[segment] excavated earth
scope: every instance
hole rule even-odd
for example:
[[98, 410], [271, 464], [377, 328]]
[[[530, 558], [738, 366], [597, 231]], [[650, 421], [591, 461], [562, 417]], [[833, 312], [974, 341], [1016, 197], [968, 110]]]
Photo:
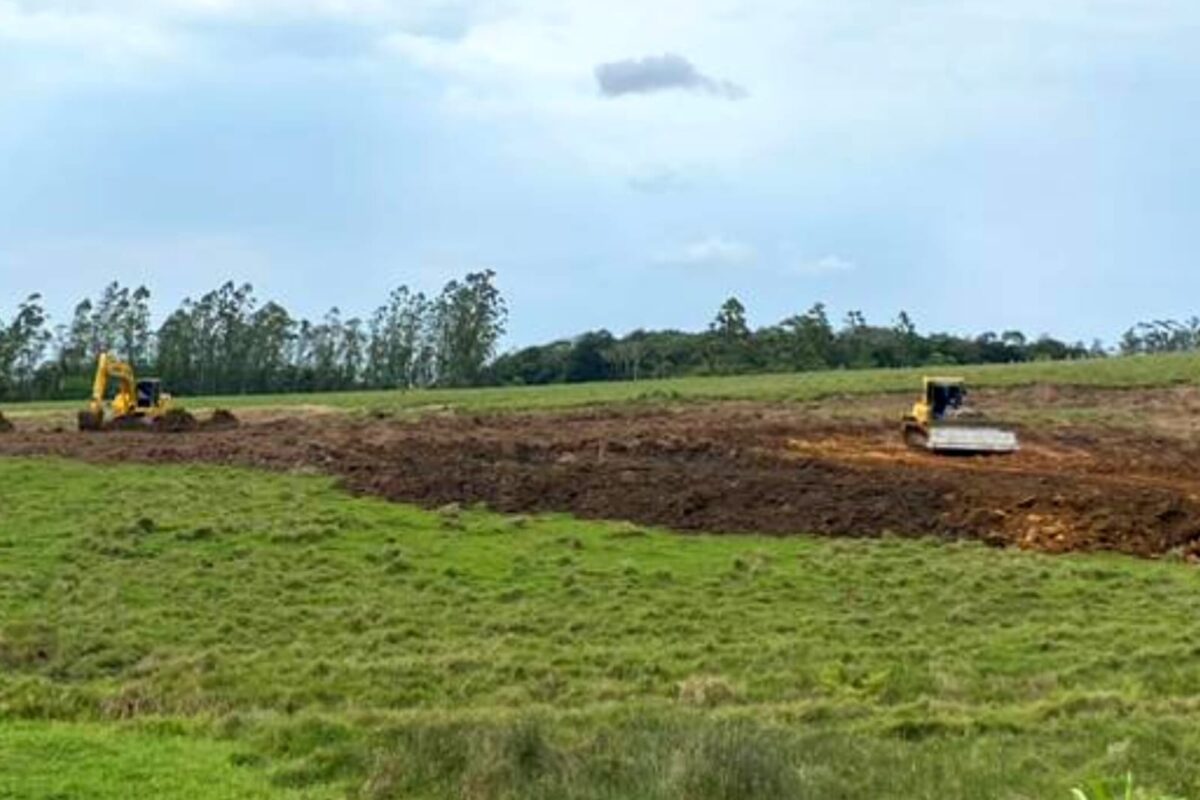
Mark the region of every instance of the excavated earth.
[[[1107, 549], [1145, 556], [1200, 558], [1200, 394], [1179, 400], [1118, 393], [1037, 397], [1019, 390], [993, 395], [996, 406], [1084, 404], [1099, 409], [1156, 410], [1140, 428], [1099, 422], [1019, 426], [1023, 451], [1004, 457], [940, 457], [908, 450], [900, 443], [894, 413], [898, 398], [845, 398], [804, 405], [733, 403], [478, 416], [447, 412], [403, 420], [336, 414], [244, 415], [241, 427], [172, 434], [19, 430], [0, 437], [0, 455], [55, 455], [97, 462], [202, 462], [324, 472], [340, 477], [352, 491], [429, 506], [480, 503], [508, 513], [555, 511], [696, 531], [853, 536], [939, 536], [1056, 552]], [[1188, 424], [1179, 424], [1180, 407], [1187, 409]]]

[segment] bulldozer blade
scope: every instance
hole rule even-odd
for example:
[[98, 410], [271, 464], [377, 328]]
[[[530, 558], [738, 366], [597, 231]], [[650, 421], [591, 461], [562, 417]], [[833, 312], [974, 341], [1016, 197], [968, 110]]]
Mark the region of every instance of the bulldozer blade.
[[994, 428], [961, 426], [959, 427], [935, 427], [930, 433], [925, 446], [930, 451], [942, 453], [980, 454], [993, 453], [1012, 453], [1020, 449], [1016, 434], [1010, 431]]

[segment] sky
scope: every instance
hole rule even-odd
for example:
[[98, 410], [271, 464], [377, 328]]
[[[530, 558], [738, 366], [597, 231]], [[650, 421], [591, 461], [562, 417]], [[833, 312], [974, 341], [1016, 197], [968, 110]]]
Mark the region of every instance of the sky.
[[522, 346], [594, 329], [703, 328], [726, 296], [741, 297], [753, 325], [771, 324], [823, 300], [837, 317], [854, 308], [881, 324], [907, 309], [921, 329], [968, 333], [1010, 329], [1112, 343], [1134, 321], [1200, 314], [1200, 4], [1190, 0], [502, 0], [0, 0], [0, 318], [30, 292], [42, 292], [57, 321], [111, 280], [150, 286], [158, 314], [227, 280], [248, 283], [298, 314], [317, 318], [332, 306], [364, 317], [398, 284], [435, 292], [448, 280], [484, 267], [494, 269], [511, 311], [505, 347]]

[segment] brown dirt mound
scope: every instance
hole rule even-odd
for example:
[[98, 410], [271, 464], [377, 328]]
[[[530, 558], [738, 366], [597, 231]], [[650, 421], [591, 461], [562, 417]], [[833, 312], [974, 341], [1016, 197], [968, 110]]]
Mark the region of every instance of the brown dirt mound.
[[215, 409], [209, 418], [205, 419], [201, 424], [202, 428], [210, 430], [225, 430], [236, 428], [240, 425], [240, 421], [234, 413], [226, 409]]
[[181, 433], [195, 430], [198, 426], [196, 418], [189, 412], [184, 409], [176, 408], [171, 408], [154, 420], [153, 427], [155, 431], [167, 433]]
[[9, 433], [14, 431], [15, 427], [12, 422], [7, 419], [1, 412], [0, 414], [0, 433]]
[[620, 519], [693, 531], [860, 536], [894, 535], [964, 538], [1049, 551], [1108, 549], [1149, 556], [1173, 552], [1200, 556], [1200, 480], [1183, 466], [1196, 463], [1200, 448], [1190, 440], [1120, 431], [1075, 429], [1023, 434], [1023, 451], [1010, 457], [946, 459], [906, 449], [891, 418], [868, 422], [823, 419], [796, 407], [727, 404], [707, 407], [477, 417], [448, 414], [408, 422], [336, 417], [282, 419], [244, 424], [238, 429], [168, 437], [100, 437], [30, 432], [4, 437], [0, 454], [49, 453], [97, 461], [216, 462], [284, 469], [316, 469], [339, 476], [355, 491], [427, 505], [480, 502], [504, 512], [565, 511], [586, 517]]

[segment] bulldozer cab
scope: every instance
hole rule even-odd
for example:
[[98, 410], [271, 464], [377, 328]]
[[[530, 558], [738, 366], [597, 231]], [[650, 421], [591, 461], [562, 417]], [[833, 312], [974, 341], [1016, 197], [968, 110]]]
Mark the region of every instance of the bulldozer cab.
[[157, 379], [141, 379], [136, 382], [136, 408], [142, 410], [148, 410], [157, 408], [160, 403], [161, 395], [161, 382]]
[[951, 379], [926, 379], [926, 402], [929, 407], [932, 419], [937, 420], [943, 419], [948, 415], [952, 415], [963, 408], [966, 398], [966, 388], [962, 381]]

